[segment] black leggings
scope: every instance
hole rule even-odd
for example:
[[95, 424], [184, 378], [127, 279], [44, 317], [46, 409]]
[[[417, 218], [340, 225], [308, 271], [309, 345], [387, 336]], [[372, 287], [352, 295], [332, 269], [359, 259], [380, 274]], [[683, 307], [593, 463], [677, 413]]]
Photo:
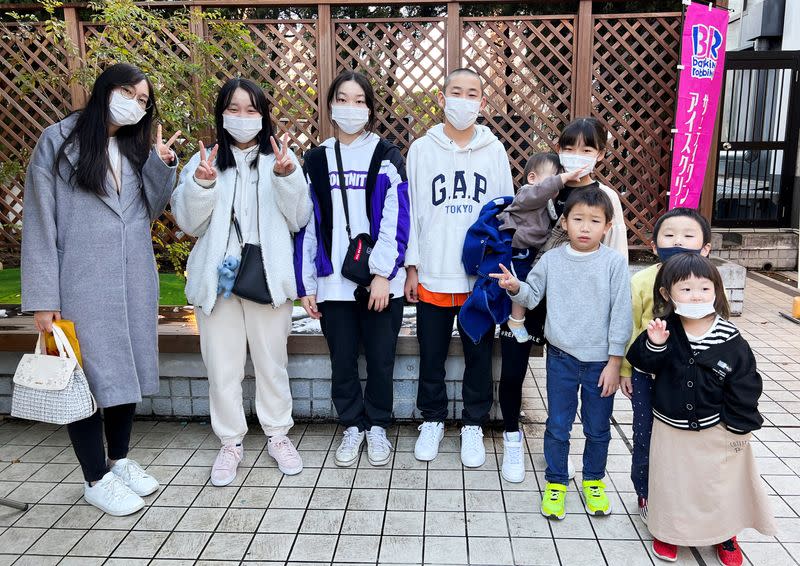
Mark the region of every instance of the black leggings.
[[67, 425], [67, 430], [85, 479], [88, 482], [98, 481], [108, 472], [108, 468], [103, 440], [104, 430], [108, 448], [108, 459], [113, 460], [123, 459], [127, 456], [135, 411], [136, 404], [125, 404], [106, 408], [97, 411], [90, 417]]
[[[502, 361], [499, 388], [499, 399], [504, 425], [504, 432], [515, 432], [519, 430], [519, 417], [521, 406], [523, 382], [527, 372], [530, 352], [534, 342], [530, 341], [523, 343], [517, 342], [513, 335], [508, 329], [507, 323], [503, 323], [500, 328], [500, 337]], [[547, 314], [543, 304], [535, 309], [527, 311], [525, 324], [526, 328], [531, 335], [542, 341], [544, 317]]]

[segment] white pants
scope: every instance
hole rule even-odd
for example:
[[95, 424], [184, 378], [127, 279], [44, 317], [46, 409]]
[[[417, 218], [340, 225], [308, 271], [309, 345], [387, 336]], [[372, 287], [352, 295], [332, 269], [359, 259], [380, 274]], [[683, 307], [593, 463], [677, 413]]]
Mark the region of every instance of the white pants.
[[223, 444], [240, 443], [248, 430], [243, 405], [241, 384], [244, 378], [248, 343], [255, 371], [255, 408], [260, 423], [267, 436], [284, 435], [293, 427], [292, 412], [292, 400], [287, 369], [288, 358], [287, 341], [291, 326], [292, 302], [287, 302], [275, 310], [271, 305], [263, 305], [233, 296], [226, 298], [219, 297], [210, 316], [197, 309], [196, 317], [200, 335], [201, 352], [208, 373], [210, 414], [212, 428]]

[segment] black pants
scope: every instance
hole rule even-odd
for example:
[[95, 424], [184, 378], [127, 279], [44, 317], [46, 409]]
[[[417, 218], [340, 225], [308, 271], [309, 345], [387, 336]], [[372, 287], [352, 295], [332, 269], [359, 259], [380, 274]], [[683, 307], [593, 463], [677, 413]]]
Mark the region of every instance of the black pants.
[[87, 418], [67, 425], [67, 430], [86, 481], [91, 482], [100, 480], [108, 471], [106, 456], [103, 439], [104, 431], [108, 449], [108, 459], [113, 460], [123, 459], [127, 456], [135, 411], [136, 404], [124, 404], [99, 410]]
[[[452, 334], [453, 322], [461, 307], [440, 307], [419, 301], [417, 305], [417, 333], [420, 351], [420, 373], [417, 398], [417, 405], [425, 421], [443, 422], [448, 416], [448, 401], [445, 380], [445, 366]], [[462, 421], [464, 425], [481, 425], [487, 420], [493, 399], [493, 389], [491, 369], [492, 344], [494, 336], [494, 326], [475, 345], [458, 325], [464, 354], [465, 369], [463, 377], [462, 396], [463, 400]]]
[[[527, 372], [530, 352], [534, 342], [530, 341], [523, 343], [516, 341], [505, 322], [500, 328], [500, 339], [502, 359], [499, 389], [499, 400], [506, 433], [519, 431], [519, 417], [521, 406], [523, 382]], [[543, 328], [543, 323], [536, 314], [536, 309], [527, 312], [525, 325], [529, 333], [534, 336], [533, 328]]]
[[[326, 301], [319, 303], [321, 327], [329, 348], [332, 370], [331, 396], [341, 424], [346, 427], [356, 426], [361, 432], [373, 426], [387, 427], [391, 424], [393, 404], [393, 373], [397, 338], [402, 322], [403, 298], [389, 300], [389, 306], [382, 312], [367, 309], [367, 301]], [[366, 386], [362, 392], [358, 369], [359, 347], [362, 343], [364, 347], [367, 373]]]

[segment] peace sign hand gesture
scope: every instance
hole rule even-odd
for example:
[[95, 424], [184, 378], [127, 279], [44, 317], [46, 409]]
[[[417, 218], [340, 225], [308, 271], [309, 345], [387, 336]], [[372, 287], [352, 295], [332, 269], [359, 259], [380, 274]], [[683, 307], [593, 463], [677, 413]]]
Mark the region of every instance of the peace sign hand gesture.
[[488, 275], [492, 278], [497, 279], [500, 287], [508, 291], [513, 295], [515, 295], [519, 292], [520, 286], [520, 282], [502, 263], [498, 265], [503, 273], [492, 273]]
[[164, 143], [162, 133], [162, 126], [160, 123], [157, 127], [156, 143], [155, 146], [161, 160], [168, 165], [172, 164], [176, 157], [171, 147], [182, 133], [179, 129], [166, 143]]
[[281, 139], [281, 147], [279, 148], [273, 135], [270, 139], [275, 157], [275, 163], [273, 171], [276, 175], [281, 177], [289, 175], [295, 170], [295, 164], [289, 154], [289, 136], [286, 132]]
[[208, 154], [202, 141], [199, 142], [200, 163], [194, 173], [195, 179], [206, 181], [215, 181], [217, 177], [217, 170], [213, 164], [220, 144], [215, 145], [209, 154]]

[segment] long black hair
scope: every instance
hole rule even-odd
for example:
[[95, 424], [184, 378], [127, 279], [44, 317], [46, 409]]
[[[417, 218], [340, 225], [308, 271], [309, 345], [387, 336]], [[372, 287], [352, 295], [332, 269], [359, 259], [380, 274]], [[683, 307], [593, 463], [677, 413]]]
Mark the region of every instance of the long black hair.
[[[369, 117], [365, 129], [367, 131], [372, 131], [376, 120], [375, 107], [375, 96], [373, 88], [366, 76], [354, 70], [347, 70], [340, 73], [332, 82], [327, 92], [326, 101], [330, 114], [331, 108], [340, 87], [345, 82], [352, 81], [359, 85], [364, 92], [366, 105], [369, 110]], [[338, 128], [333, 120], [330, 121]]]
[[[273, 152], [270, 140], [273, 133], [269, 103], [261, 87], [251, 80], [240, 78], [235, 78], [227, 81], [222, 87], [218, 95], [215, 106], [215, 121], [217, 133], [217, 142], [219, 146], [216, 159], [216, 165], [221, 172], [235, 165], [235, 160], [231, 148], [236, 142], [224, 128], [223, 114], [229, 105], [236, 89], [240, 88], [247, 92], [253, 106], [262, 115], [262, 128], [256, 137], [259, 148], [259, 153], [268, 155]], [[257, 159], [250, 166], [257, 167]]]
[[74, 174], [78, 186], [82, 189], [95, 194], [102, 195], [106, 193], [106, 180], [108, 169], [107, 153], [109, 116], [109, 103], [112, 92], [117, 88], [124, 86], [134, 86], [144, 80], [148, 86], [150, 103], [143, 118], [134, 125], [121, 126], [116, 134], [120, 152], [129, 161], [139, 176], [148, 157], [152, 141], [152, 124], [157, 111], [153, 85], [143, 72], [136, 67], [128, 64], [121, 63], [110, 66], [101, 73], [94, 83], [90, 97], [84, 109], [79, 112], [75, 126], [59, 149], [54, 167], [59, 172], [58, 164], [71, 144], [76, 143], [79, 150], [78, 164]]

